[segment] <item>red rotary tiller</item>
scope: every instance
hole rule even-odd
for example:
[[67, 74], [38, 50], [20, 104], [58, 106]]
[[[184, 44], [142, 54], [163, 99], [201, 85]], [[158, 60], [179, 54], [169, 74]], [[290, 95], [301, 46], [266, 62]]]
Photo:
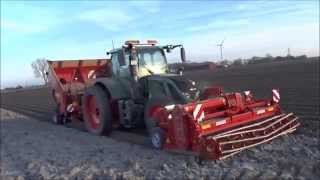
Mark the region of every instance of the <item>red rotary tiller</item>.
[[201, 157], [212, 159], [223, 159], [231, 156], [251, 147], [267, 142], [282, 135], [295, 131], [299, 125], [298, 118], [291, 113], [286, 114], [282, 112], [279, 106], [280, 95], [278, 90], [272, 90], [273, 94], [272, 100], [254, 100], [251, 93], [245, 90], [244, 94], [236, 93], [230, 93], [222, 94], [214, 98], [209, 99], [183, 105], [169, 105], [158, 109], [153, 115], [158, 121], [159, 126], [163, 131], [165, 141], [162, 148], [166, 149], [186, 151], [190, 150]]

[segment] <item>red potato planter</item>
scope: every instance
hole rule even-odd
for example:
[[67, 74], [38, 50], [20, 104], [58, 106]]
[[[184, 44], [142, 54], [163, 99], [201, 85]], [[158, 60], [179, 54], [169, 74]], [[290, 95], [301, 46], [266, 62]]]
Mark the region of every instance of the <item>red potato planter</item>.
[[52, 93], [57, 105], [57, 117], [63, 118], [62, 122], [67, 122], [71, 119], [83, 120], [88, 131], [97, 135], [109, 135], [113, 129], [121, 126], [125, 128], [140, 128], [143, 124], [147, 129], [150, 137], [150, 141], [155, 148], [180, 151], [188, 151], [203, 158], [214, 159], [224, 159], [254, 146], [270, 141], [275, 138], [295, 131], [299, 125], [298, 118], [291, 113], [287, 114], [282, 112], [279, 106], [280, 96], [279, 91], [275, 89], [271, 90], [272, 98], [265, 100], [255, 100], [251, 92], [247, 91], [240, 93], [224, 93], [221, 88], [213, 87], [202, 89], [198, 87], [196, 83], [186, 78], [180, 70], [178, 74], [169, 74], [165, 52], [169, 52], [176, 47], [180, 47], [181, 57], [182, 62], [185, 63], [185, 53], [182, 45], [156, 46], [156, 41], [150, 41], [146, 44], [142, 44], [138, 41], [129, 41], [120, 48], [110, 51], [111, 59], [64, 61], [48, 61], [50, 70], [49, 77]]

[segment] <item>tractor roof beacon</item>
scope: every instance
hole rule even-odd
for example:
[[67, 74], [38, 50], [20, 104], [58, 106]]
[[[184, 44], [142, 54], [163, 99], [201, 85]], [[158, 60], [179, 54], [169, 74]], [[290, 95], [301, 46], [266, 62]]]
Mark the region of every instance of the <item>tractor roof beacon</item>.
[[180, 48], [181, 62], [186, 63], [185, 51], [182, 45], [173, 45], [159, 46], [155, 40], [148, 40], [146, 44], [136, 40], [126, 41], [122, 47], [108, 52], [112, 59], [105, 59], [69, 61], [49, 61], [49, 79], [52, 93], [57, 105], [55, 117], [60, 117], [59, 122], [69, 122], [61, 119], [83, 119], [86, 127], [89, 132], [99, 135], [108, 135], [116, 127], [133, 128], [146, 127], [150, 137], [150, 141], [155, 148], [179, 151], [189, 151], [198, 156], [211, 159], [223, 159], [238, 153], [246, 149], [271, 140], [279, 136], [295, 131], [299, 125], [298, 118], [292, 113], [287, 114], [282, 112], [279, 105], [280, 95], [278, 90], [272, 89], [272, 98], [264, 100], [255, 100], [250, 90], [242, 93], [224, 93], [220, 87], [208, 87], [200, 90], [196, 82], [188, 79], [183, 75], [182, 68], [177, 75], [169, 72], [166, 54], [176, 48]]

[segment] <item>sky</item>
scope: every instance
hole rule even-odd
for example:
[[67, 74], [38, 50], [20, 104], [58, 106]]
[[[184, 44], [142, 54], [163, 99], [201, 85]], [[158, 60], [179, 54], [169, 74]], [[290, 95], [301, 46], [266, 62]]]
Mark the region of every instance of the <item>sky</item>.
[[[292, 55], [319, 56], [319, 0], [279, 1], [274, 0], [268, 1], [230, 1], [160, 1], [155, 0], [143, 1], [64, 1], [60, 0], [52, 1], [11, 1], [1, 0], [1, 88], [19, 85], [29, 85], [40, 83], [42, 79], [35, 79], [30, 63], [39, 57], [53, 60], [66, 59], [105, 58], [108, 50], [112, 49], [112, 39], [116, 47], [121, 46], [125, 40], [132, 39], [144, 40], [155, 39], [162, 45], [180, 43], [184, 44], [188, 61], [213, 61], [218, 62], [220, 58], [218, 44], [224, 39], [223, 57], [227, 59], [248, 58], [255, 56], [264, 56], [268, 53], [274, 56], [285, 56], [289, 47]], [[169, 57], [169, 61], [176, 62], [179, 52], [173, 52]]]

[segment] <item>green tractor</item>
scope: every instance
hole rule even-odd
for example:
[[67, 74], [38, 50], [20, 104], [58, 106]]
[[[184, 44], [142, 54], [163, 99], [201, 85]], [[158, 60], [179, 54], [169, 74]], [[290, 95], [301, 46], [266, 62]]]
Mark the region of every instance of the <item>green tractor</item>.
[[177, 45], [157, 46], [155, 41], [148, 41], [148, 43], [142, 44], [137, 41], [128, 41], [121, 48], [115, 49], [107, 53], [111, 58], [112, 65], [111, 66], [112, 76], [96, 77], [94, 85], [86, 90], [82, 98], [82, 110], [87, 129], [91, 132], [98, 135], [109, 134], [115, 127], [136, 128], [134, 127], [146, 126], [149, 133], [157, 129], [156, 121], [152, 117], [153, 111], [160, 107], [172, 104], [185, 104], [197, 98], [200, 92], [196, 86], [195, 82], [187, 79], [183, 76], [182, 69], [178, 69], [176, 74], [170, 73], [166, 56], [167, 53], [178, 47], [180, 48], [181, 59], [182, 63], [186, 61], [185, 51], [182, 45]]

